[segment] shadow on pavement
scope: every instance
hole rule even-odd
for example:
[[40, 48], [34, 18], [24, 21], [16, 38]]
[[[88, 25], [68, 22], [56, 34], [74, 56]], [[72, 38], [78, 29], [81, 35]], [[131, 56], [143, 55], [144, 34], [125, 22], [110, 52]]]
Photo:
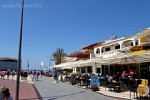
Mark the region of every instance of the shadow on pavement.
[[[84, 93], [86, 91], [80, 91], [80, 92], [68, 94], [66, 95], [61, 95], [49, 97], [41, 97], [43, 98], [47, 98], [47, 100], [55, 100], [59, 98], [62, 98], [68, 96], [75, 95], [80, 93]], [[41, 98], [40, 100], [42, 100]]]

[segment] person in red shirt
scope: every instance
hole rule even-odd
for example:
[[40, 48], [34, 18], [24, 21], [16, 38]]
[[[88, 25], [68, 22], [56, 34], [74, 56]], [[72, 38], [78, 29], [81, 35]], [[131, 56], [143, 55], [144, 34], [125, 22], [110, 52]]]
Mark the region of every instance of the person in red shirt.
[[125, 77], [127, 75], [125, 70], [124, 72], [123, 70], [122, 75], [122, 77]]
[[130, 70], [129, 74], [132, 78], [134, 76], [134, 72], [131, 70]]
[[4, 78], [6, 74], [5, 70], [4, 72], [3, 70], [1, 73], [1, 79], [5, 79]]
[[27, 81], [28, 73], [27, 69], [26, 71], [25, 69], [23, 72], [23, 78], [25, 82]]

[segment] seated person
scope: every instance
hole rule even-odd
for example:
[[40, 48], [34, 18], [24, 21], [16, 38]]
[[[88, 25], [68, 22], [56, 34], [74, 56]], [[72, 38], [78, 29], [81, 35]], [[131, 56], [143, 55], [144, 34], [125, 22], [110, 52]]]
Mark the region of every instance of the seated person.
[[123, 71], [121, 75], [123, 77], [125, 77], [129, 74], [126, 74], [126, 71]]
[[129, 74], [132, 78], [134, 74], [134, 73], [131, 69], [130, 71]]
[[110, 84], [113, 78], [112, 75], [109, 75], [108, 77], [108, 81]]

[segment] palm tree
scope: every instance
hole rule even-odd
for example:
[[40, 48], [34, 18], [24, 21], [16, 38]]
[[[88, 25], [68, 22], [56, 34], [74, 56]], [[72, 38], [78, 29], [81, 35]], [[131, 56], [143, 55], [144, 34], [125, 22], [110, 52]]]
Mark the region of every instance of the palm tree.
[[52, 53], [54, 54], [52, 56], [55, 61], [56, 66], [57, 65], [62, 63], [62, 61], [63, 63], [67, 54], [63, 51], [65, 50], [61, 48], [57, 48], [59, 49], [56, 49], [56, 51]]

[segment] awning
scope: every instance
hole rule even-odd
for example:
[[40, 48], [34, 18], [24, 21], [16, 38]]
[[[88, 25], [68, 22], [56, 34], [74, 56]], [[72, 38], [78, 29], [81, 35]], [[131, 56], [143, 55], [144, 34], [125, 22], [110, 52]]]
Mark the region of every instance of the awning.
[[123, 54], [115, 55], [112, 57], [106, 58], [104, 59], [100, 58], [102, 59], [98, 58], [95, 58], [87, 60], [82, 60], [74, 62], [70, 62], [62, 64], [52, 66], [52, 68], [57, 68], [68, 69], [76, 67], [92, 66], [95, 64], [105, 65], [116, 64], [128, 64], [137, 63], [150, 62], [150, 51], [148, 51], [141, 54], [135, 55], [134, 55], [130, 53], [126, 54]]
[[137, 38], [140, 38], [150, 36], [150, 28], [145, 28], [142, 32], [138, 33], [133, 37]]
[[150, 62], [150, 52], [146, 52], [138, 55], [133, 55], [129, 53], [129, 54], [124, 55], [120, 56], [115, 56], [110, 58], [104, 59], [107, 60], [108, 64], [126, 64], [139, 63], [146, 62]]
[[132, 51], [137, 51], [141, 50], [141, 46], [134, 46], [129, 49], [132, 53]]

